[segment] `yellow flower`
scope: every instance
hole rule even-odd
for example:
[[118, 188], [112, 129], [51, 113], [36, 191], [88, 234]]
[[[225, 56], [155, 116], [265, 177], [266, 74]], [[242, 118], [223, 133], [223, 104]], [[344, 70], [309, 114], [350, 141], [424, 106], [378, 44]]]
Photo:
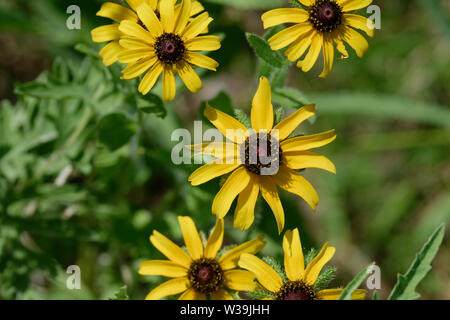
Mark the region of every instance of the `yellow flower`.
[[320, 77], [324, 78], [331, 72], [334, 58], [334, 43], [344, 59], [348, 56], [344, 41], [355, 50], [357, 55], [361, 58], [369, 47], [367, 40], [355, 29], [363, 30], [368, 36], [372, 37], [374, 33], [374, 28], [368, 28], [372, 21], [362, 16], [348, 13], [368, 6], [373, 0], [298, 0], [302, 5], [307, 6], [306, 10], [298, 8], [282, 8], [269, 11], [262, 15], [262, 20], [265, 28], [287, 23], [294, 23], [294, 25], [272, 36], [268, 41], [273, 51], [289, 46], [285, 53], [288, 59], [293, 62], [301, 58], [308, 48], [310, 48], [304, 59], [297, 62], [297, 67], [307, 73], [313, 66], [323, 50], [324, 66]]
[[[97, 13], [97, 16], [104, 17], [113, 20], [115, 23], [102, 26], [96, 28], [91, 31], [91, 35], [94, 42], [109, 42], [99, 53], [105, 66], [109, 66], [118, 61], [118, 57], [123, 48], [119, 44], [120, 37], [125, 35], [119, 30], [119, 23], [124, 20], [128, 20], [134, 22], [139, 22], [139, 19], [136, 13], [137, 7], [143, 3], [147, 3], [155, 12], [159, 12], [160, 0], [126, 0], [130, 8], [115, 3], [109, 2], [104, 3], [101, 8]], [[191, 17], [203, 11], [204, 9], [202, 5], [197, 1], [195, 0], [192, 3], [190, 15]], [[178, 4], [175, 7], [175, 13], [177, 16], [182, 5]]]
[[[283, 281], [279, 274], [262, 260], [251, 254], [246, 253], [241, 255], [239, 262], [239, 266], [254, 273], [258, 281], [265, 289], [269, 291], [274, 300], [337, 300], [343, 289], [328, 289], [318, 291], [313, 287], [323, 267], [333, 256], [335, 252], [335, 248], [329, 246], [327, 242], [314, 259], [305, 267], [304, 257], [300, 240], [298, 229], [292, 230], [287, 230], [283, 238], [284, 264], [287, 280]], [[365, 299], [365, 290], [357, 289], [352, 295], [352, 300], [361, 300]]]
[[[319, 201], [318, 195], [312, 185], [295, 170], [307, 168], [319, 168], [335, 173], [335, 166], [330, 160], [323, 156], [307, 150], [321, 147], [331, 142], [336, 138], [334, 130], [312, 135], [303, 136], [287, 139], [299, 124], [316, 113], [314, 105], [308, 105], [301, 108], [273, 127], [274, 114], [271, 102], [271, 89], [267, 78], [262, 77], [257, 91], [254, 97], [251, 112], [251, 123], [254, 130], [248, 130], [241, 122], [226, 114], [207, 105], [204, 114], [219, 131], [232, 142], [203, 144], [191, 146], [193, 149], [216, 157], [217, 159], [199, 168], [190, 175], [189, 180], [193, 186], [199, 185], [219, 176], [232, 172], [214, 199], [212, 206], [212, 213], [221, 218], [225, 217], [235, 198], [239, 195], [234, 217], [234, 228], [238, 227], [244, 230], [249, 228], [253, 222], [255, 205], [260, 191], [263, 197], [273, 211], [280, 234], [284, 226], [285, 218], [283, 208], [278, 194], [277, 185], [286, 190], [303, 198], [314, 210]], [[258, 154], [256, 161], [252, 161], [251, 154]], [[269, 158], [270, 162], [263, 162], [261, 156]], [[278, 146], [279, 150], [270, 151]]]
[[178, 219], [188, 253], [160, 233], [156, 229], [150, 237], [151, 243], [170, 260], [151, 260], [141, 263], [139, 271], [140, 275], [158, 275], [173, 278], [156, 287], [146, 296], [146, 300], [157, 300], [164, 297], [181, 293], [179, 300], [201, 300], [207, 297], [214, 300], [226, 300], [233, 299], [225, 288], [238, 291], [255, 290], [254, 275], [250, 271], [236, 269], [239, 258], [243, 253], [257, 253], [264, 247], [265, 243], [262, 236], [242, 244], [228, 251], [217, 259], [217, 255], [222, 245], [224, 233], [224, 223], [222, 219], [217, 219], [215, 227], [205, 246], [203, 244], [192, 218], [179, 216]]

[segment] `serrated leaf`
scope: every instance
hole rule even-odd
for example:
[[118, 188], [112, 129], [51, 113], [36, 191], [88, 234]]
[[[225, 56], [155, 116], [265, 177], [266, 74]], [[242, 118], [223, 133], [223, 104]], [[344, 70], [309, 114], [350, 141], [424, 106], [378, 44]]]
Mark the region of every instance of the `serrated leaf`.
[[248, 117], [245, 112], [240, 109], [235, 109], [234, 112], [235, 117], [248, 128], [251, 128], [251, 123]]
[[344, 289], [338, 299], [339, 300], [351, 300], [351, 297], [354, 291], [359, 288], [359, 287], [369, 274], [371, 269], [374, 264], [374, 262], [373, 262], [367, 266], [352, 279]]
[[287, 60], [281, 55], [277, 52], [272, 50], [268, 42], [264, 39], [254, 34], [250, 33], [246, 33], [246, 37], [248, 42], [255, 52], [256, 55], [272, 66], [276, 68], [280, 68], [287, 64]]
[[399, 274], [397, 282], [387, 300], [411, 300], [419, 298], [420, 294], [415, 291], [417, 286], [432, 268], [431, 263], [438, 251], [444, 237], [445, 224], [441, 224], [433, 233], [417, 255], [407, 271], [404, 275]]

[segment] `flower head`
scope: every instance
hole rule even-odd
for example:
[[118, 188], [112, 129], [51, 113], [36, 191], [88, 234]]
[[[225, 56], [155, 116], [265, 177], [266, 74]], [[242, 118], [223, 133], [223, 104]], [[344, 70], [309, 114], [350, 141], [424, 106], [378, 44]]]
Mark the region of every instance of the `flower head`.
[[215, 227], [206, 244], [203, 244], [192, 218], [180, 216], [178, 218], [187, 250], [187, 253], [181, 248], [156, 230], [150, 237], [151, 243], [170, 260], [151, 260], [141, 263], [139, 271], [140, 275], [158, 275], [173, 278], [156, 287], [147, 295], [146, 300], [157, 300], [167, 296], [181, 294], [178, 299], [195, 300], [202, 300], [208, 298], [215, 300], [224, 300], [233, 299], [225, 288], [239, 291], [254, 290], [255, 283], [253, 274], [249, 271], [236, 269], [238, 261], [242, 253], [257, 253], [264, 247], [265, 243], [262, 236], [246, 242], [226, 252], [218, 259], [218, 253], [222, 246], [224, 231], [224, 224], [222, 219], [217, 219]]
[[289, 46], [285, 53], [289, 61], [294, 62], [298, 60], [307, 52], [303, 60], [297, 62], [297, 67], [306, 73], [313, 67], [321, 51], [323, 52], [324, 66], [320, 77], [325, 77], [331, 72], [334, 59], [334, 44], [343, 57], [347, 59], [348, 55], [344, 42], [354, 49], [357, 55], [361, 58], [368, 49], [368, 42], [356, 29], [364, 31], [368, 36], [373, 37], [374, 29], [370, 20], [362, 16], [348, 13], [368, 6], [373, 0], [298, 0], [307, 9], [293, 8], [283, 8], [271, 10], [261, 16], [265, 28], [287, 23], [293, 23], [294, 25], [277, 33], [269, 39], [269, 44], [274, 51]]
[[280, 233], [284, 227], [285, 216], [278, 193], [277, 186], [301, 197], [315, 210], [319, 200], [317, 193], [313, 187], [297, 170], [307, 168], [319, 168], [335, 173], [335, 166], [330, 160], [323, 156], [308, 150], [323, 146], [333, 141], [336, 137], [333, 130], [317, 134], [288, 138], [298, 125], [316, 113], [314, 105], [306, 105], [274, 126], [274, 114], [271, 102], [271, 89], [267, 78], [262, 77], [257, 91], [254, 97], [251, 112], [251, 118], [252, 130], [247, 129], [241, 122], [230, 116], [207, 105], [204, 114], [211, 122], [229, 141], [224, 143], [215, 143], [190, 146], [195, 150], [211, 155], [217, 159], [199, 168], [190, 175], [189, 180], [192, 185], [199, 185], [219, 176], [231, 173], [213, 201], [212, 212], [221, 219], [226, 215], [234, 200], [238, 196], [237, 204], [234, 217], [234, 226], [246, 230], [253, 224], [255, 203], [260, 192], [274, 213]]
[[[98, 16], [113, 20], [114, 23], [97, 27], [91, 31], [91, 35], [94, 42], [109, 42], [99, 53], [105, 66], [109, 66], [118, 61], [119, 55], [124, 48], [120, 45], [119, 41], [124, 35], [119, 29], [120, 21], [127, 20], [143, 25], [136, 12], [138, 7], [143, 3], [148, 4], [156, 13], [159, 16], [161, 0], [126, 0], [129, 6], [129, 8], [113, 2], [105, 2], [97, 13]], [[203, 6], [198, 1], [193, 0], [191, 7], [190, 17], [197, 15], [204, 10]], [[175, 4], [175, 12], [178, 16], [181, 8], [181, 4]]]
[[[344, 289], [333, 289], [317, 290], [314, 286], [324, 266], [333, 256], [335, 252], [335, 248], [326, 243], [314, 259], [305, 267], [305, 263], [299, 234], [298, 229], [287, 230], [283, 238], [284, 262], [284, 268], [287, 279], [283, 281], [282, 277], [266, 263], [252, 254], [243, 254], [239, 261], [239, 266], [254, 273], [259, 283], [268, 291], [268, 295], [273, 299], [280, 300], [336, 300]], [[352, 296], [353, 300], [365, 299], [365, 290], [356, 290]]]

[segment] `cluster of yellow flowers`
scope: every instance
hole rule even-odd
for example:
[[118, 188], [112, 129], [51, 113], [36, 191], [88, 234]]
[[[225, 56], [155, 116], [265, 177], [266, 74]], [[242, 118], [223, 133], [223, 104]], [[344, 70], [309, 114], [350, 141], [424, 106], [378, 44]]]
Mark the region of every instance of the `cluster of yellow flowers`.
[[[196, 186], [223, 175], [230, 174], [212, 202], [212, 212], [217, 218], [215, 228], [207, 240], [202, 240], [191, 218], [180, 216], [179, 222], [186, 246], [185, 251], [156, 230], [150, 237], [150, 242], [170, 260], [152, 260], [143, 262], [138, 272], [143, 275], [158, 275], [173, 278], [153, 289], [145, 298], [156, 299], [182, 293], [178, 299], [234, 299], [229, 291], [264, 291], [271, 299], [293, 300], [337, 299], [343, 289], [316, 290], [314, 285], [323, 267], [334, 255], [335, 249], [327, 244], [306, 267], [298, 229], [285, 231], [283, 239], [285, 277], [281, 276], [266, 263], [255, 256], [266, 245], [262, 236], [242, 244], [224, 253], [220, 252], [224, 234], [224, 218], [237, 196], [237, 203], [234, 214], [234, 227], [246, 230], [253, 224], [254, 211], [259, 192], [270, 207], [275, 217], [279, 234], [284, 230], [285, 217], [277, 186], [304, 199], [314, 211], [320, 200], [314, 188], [297, 170], [308, 168], [317, 168], [336, 173], [336, 168], [329, 159], [310, 150], [326, 145], [336, 138], [334, 130], [312, 135], [288, 138], [303, 121], [316, 114], [315, 105], [304, 106], [275, 125], [269, 80], [262, 76], [251, 107], [251, 130], [231, 116], [208, 105], [204, 111], [205, 117], [226, 137], [228, 142], [203, 144], [190, 146], [192, 150], [213, 156], [217, 159], [199, 168], [190, 175], [189, 182]], [[212, 51], [220, 49], [220, 37], [207, 35], [209, 23], [213, 20], [197, 0], [126, 0], [129, 7], [110, 2], [104, 3], [97, 15], [110, 19], [115, 22], [92, 30], [93, 42], [109, 42], [99, 53], [106, 67], [118, 61], [127, 65], [122, 72], [123, 80], [142, 76], [138, 89], [144, 95], [151, 91], [162, 73], [163, 101], [172, 101], [176, 95], [175, 77], [176, 72], [190, 91], [198, 92], [203, 84], [191, 65], [215, 71], [219, 63], [200, 52]], [[322, 51], [324, 64], [320, 77], [325, 77], [331, 72], [334, 59], [334, 44], [343, 57], [348, 57], [344, 42], [354, 49], [360, 58], [368, 48], [367, 40], [354, 29], [362, 30], [369, 36], [374, 35], [367, 18], [347, 12], [367, 7], [373, 0], [298, 0], [304, 8], [282, 8], [269, 11], [261, 16], [265, 28], [287, 23], [294, 24], [272, 36], [268, 41], [273, 51], [288, 47], [283, 54], [305, 73], [311, 69]], [[278, 170], [272, 174], [261, 174], [267, 165], [259, 161], [249, 162], [249, 139], [257, 140], [256, 153], [266, 152], [259, 147], [261, 142], [278, 143], [275, 155], [279, 161]], [[365, 299], [365, 290], [356, 290], [351, 298]], [[222, 150], [236, 151], [231, 154]]]

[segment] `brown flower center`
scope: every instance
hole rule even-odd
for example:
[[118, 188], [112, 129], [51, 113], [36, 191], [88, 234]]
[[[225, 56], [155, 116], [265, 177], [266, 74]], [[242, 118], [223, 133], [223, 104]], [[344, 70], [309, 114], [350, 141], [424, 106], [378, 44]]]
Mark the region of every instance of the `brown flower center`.
[[309, 9], [309, 20], [313, 25], [315, 29], [321, 32], [331, 32], [337, 28], [342, 22], [342, 15], [343, 17], [342, 9], [335, 1], [331, 0], [317, 0]]
[[218, 262], [214, 259], [205, 258], [201, 258], [192, 262], [192, 263], [188, 271], [188, 278], [192, 287], [196, 290], [200, 292], [205, 294], [209, 294], [217, 291], [222, 283], [223, 279], [223, 272]]
[[317, 297], [314, 289], [312, 286], [305, 284], [303, 281], [299, 280], [297, 281], [292, 281], [284, 283], [281, 288], [276, 294], [276, 300], [315, 300]]
[[166, 64], [174, 64], [178, 62], [183, 59], [185, 54], [186, 50], [184, 43], [181, 38], [177, 35], [172, 33], [164, 33], [156, 39], [155, 48], [158, 59], [162, 62]]
[[272, 175], [277, 174], [282, 155], [282, 152], [278, 140], [273, 137], [268, 133], [261, 132], [259, 133], [255, 133], [249, 136], [243, 144], [241, 144], [241, 160], [247, 170], [258, 175]]

